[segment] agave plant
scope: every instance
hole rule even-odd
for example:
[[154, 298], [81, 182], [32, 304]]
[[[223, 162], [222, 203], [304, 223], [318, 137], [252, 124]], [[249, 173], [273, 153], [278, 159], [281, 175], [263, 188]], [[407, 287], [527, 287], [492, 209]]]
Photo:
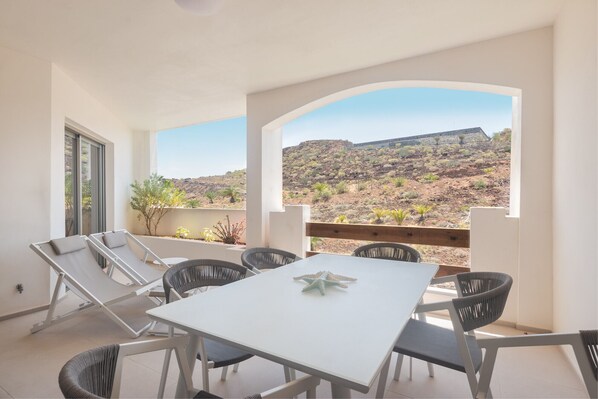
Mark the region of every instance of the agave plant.
[[373, 210], [372, 208], [373, 219], [373, 223], [377, 224], [381, 224], [383, 223], [383, 219], [388, 213], [388, 211], [384, 209], [380, 208], [374, 208]]
[[425, 215], [431, 211], [432, 210], [432, 206], [428, 205], [418, 204], [419, 205], [414, 205], [413, 208], [420, 216], [419, 221], [420, 223], [424, 221], [425, 217]]
[[389, 215], [394, 219], [397, 224], [397, 225], [401, 225], [409, 213], [402, 209], [394, 209], [390, 211], [389, 210]]

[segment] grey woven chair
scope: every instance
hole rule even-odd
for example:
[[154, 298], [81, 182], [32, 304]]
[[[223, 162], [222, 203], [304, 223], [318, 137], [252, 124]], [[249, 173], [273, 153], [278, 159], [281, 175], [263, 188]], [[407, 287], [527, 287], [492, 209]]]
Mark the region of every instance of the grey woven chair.
[[[83, 352], [75, 356], [64, 365], [59, 374], [59, 386], [65, 398], [118, 398], [120, 393], [123, 357], [160, 350], [175, 350], [179, 367], [187, 390], [187, 397], [191, 398], [195, 392], [192, 383], [192, 375], [186, 354], [186, 347], [188, 343], [188, 336], [123, 344], [116, 344], [100, 347]], [[316, 388], [321, 379], [311, 376], [307, 376], [265, 392], [247, 397], [253, 399], [261, 398], [265, 399], [297, 396], [303, 392], [307, 392], [307, 398], [315, 398]], [[204, 391], [200, 391], [193, 398], [221, 398]], [[162, 399], [162, 391], [157, 396]]]
[[573, 350], [587, 390], [590, 398], [598, 398], [598, 330], [585, 330], [578, 333], [555, 333], [514, 336], [482, 339], [478, 340], [479, 346], [485, 349], [485, 356], [480, 371], [480, 376], [477, 398], [484, 398], [488, 397], [489, 388], [497, 353], [499, 348], [541, 346], [552, 345], [571, 345]]
[[353, 256], [400, 261], [415, 262], [421, 262], [421, 256], [419, 252], [413, 248], [404, 244], [392, 243], [373, 243], [358, 247], [352, 254]]
[[[458, 297], [448, 301], [418, 305], [416, 313], [443, 310], [448, 310], [452, 322], [453, 330], [440, 327], [420, 320], [410, 319], [405, 327], [394, 348], [401, 358], [404, 354], [430, 363], [466, 373], [472, 395], [475, 399], [478, 388], [478, 381], [476, 375], [482, 363], [482, 352], [476, 341], [474, 330], [487, 325], [499, 319], [504, 309], [512, 283], [512, 278], [508, 275], [503, 273], [483, 272], [470, 272], [434, 279], [431, 284], [437, 284], [452, 281], [457, 288]], [[400, 373], [400, 367], [396, 367], [394, 379], [398, 381]], [[379, 391], [385, 387], [379, 387]]]
[[[248, 268], [229, 262], [219, 260], [203, 259], [194, 259], [179, 263], [166, 271], [163, 276], [163, 285], [167, 302], [185, 297], [188, 291], [204, 288], [225, 285], [245, 278]], [[202, 362], [202, 366], [210, 368], [222, 368], [221, 380], [225, 380], [229, 365], [235, 365], [234, 371], [238, 370], [238, 363], [254, 356], [239, 349], [208, 339], [203, 339], [207, 358]], [[166, 375], [170, 358], [170, 351], [167, 350], [160, 387], [160, 394], [164, 389]], [[209, 391], [209, 379], [204, 377], [204, 389]], [[174, 330], [170, 326], [168, 336], [173, 336]], [[196, 357], [201, 361], [199, 352]]]
[[261, 247], [246, 249], [242, 254], [241, 257], [242, 264], [257, 273], [264, 269], [273, 269], [302, 259], [302, 258], [292, 253], [278, 249]]

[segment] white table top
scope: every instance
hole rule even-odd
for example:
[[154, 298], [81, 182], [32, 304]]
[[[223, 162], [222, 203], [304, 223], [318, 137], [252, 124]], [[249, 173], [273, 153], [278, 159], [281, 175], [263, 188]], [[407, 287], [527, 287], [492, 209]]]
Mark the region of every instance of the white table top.
[[[363, 392], [368, 391], [414, 309], [437, 270], [437, 265], [391, 261], [336, 255], [321, 254], [213, 290], [146, 311], [151, 318], [196, 334], [230, 344], [265, 358], [323, 378], [337, 384]], [[293, 277], [323, 270], [357, 278], [347, 289], [328, 287], [324, 297], [316, 290], [301, 292], [306, 283], [293, 280]]]

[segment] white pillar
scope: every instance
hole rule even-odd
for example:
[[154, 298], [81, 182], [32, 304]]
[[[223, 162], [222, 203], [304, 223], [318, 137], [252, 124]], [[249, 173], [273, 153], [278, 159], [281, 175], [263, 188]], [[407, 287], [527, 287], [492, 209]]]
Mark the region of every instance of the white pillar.
[[309, 205], [290, 205], [284, 207], [284, 212], [271, 212], [270, 217], [270, 238], [269, 243], [271, 247], [288, 251], [304, 258], [306, 253], [309, 249], [309, 239], [306, 235], [306, 224], [310, 219], [310, 209]]
[[134, 162], [134, 179], [140, 181], [144, 180], [152, 174], [157, 172], [157, 131], [153, 130], [148, 131], [138, 131], [134, 132], [134, 149], [133, 154], [136, 158]]
[[270, 130], [263, 128], [263, 124], [253, 119], [249, 112], [247, 118], [247, 241], [247, 247], [265, 246], [269, 243], [269, 220], [270, 212], [283, 211], [282, 200], [282, 128]]

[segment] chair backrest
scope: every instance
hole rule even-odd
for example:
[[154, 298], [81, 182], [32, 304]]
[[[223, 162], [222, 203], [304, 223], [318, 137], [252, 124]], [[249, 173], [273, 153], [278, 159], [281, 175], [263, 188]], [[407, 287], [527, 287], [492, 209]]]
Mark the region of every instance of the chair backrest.
[[77, 354], [64, 365], [59, 374], [59, 386], [65, 398], [114, 398], [119, 397], [120, 391], [123, 360], [125, 356], [135, 355], [154, 351], [174, 349], [178, 364], [189, 392], [192, 390], [192, 378], [186, 353], [186, 347], [188, 343], [188, 335], [165, 339], [150, 340], [140, 342], [108, 345], [96, 348]]
[[503, 312], [513, 280], [508, 274], [491, 272], [471, 272], [467, 273], [461, 273], [456, 275], [458, 286], [462, 296], [461, 297], [452, 299], [460, 323], [464, 331], [469, 331], [489, 324], [499, 319]]
[[404, 244], [394, 243], [373, 243], [358, 247], [351, 255], [354, 256], [380, 259], [413, 262], [421, 262], [421, 256], [419, 252], [413, 248]]
[[120, 348], [118, 344], [113, 344], [92, 349], [81, 353], [75, 356], [66, 363], [61, 370], [59, 376], [59, 386], [65, 398], [110, 398], [112, 395], [113, 385], [116, 369], [116, 365]]
[[144, 259], [141, 259], [133, 250], [130, 245], [134, 237], [125, 230], [119, 230], [108, 232], [91, 234], [89, 237], [92, 242], [100, 250], [117, 257], [123, 263], [121, 268], [128, 276], [140, 281], [140, 283], [147, 283], [162, 277], [162, 273], [154, 269], [145, 262], [149, 255], [160, 263], [163, 263], [157, 256], [146, 247], [142, 245], [136, 240], [132, 243], [144, 252]]
[[184, 296], [184, 292], [197, 288], [213, 286], [221, 286], [245, 278], [248, 269], [246, 267], [225, 261], [208, 259], [192, 259], [180, 263], [172, 267], [164, 273], [163, 280], [166, 300], [170, 303], [171, 297], [171, 290], [176, 291], [179, 296]]
[[248, 268], [260, 270], [265, 269], [273, 269], [302, 259], [302, 258], [290, 252], [278, 249], [261, 247], [254, 248], [248, 249], [242, 253], [241, 258], [242, 264]]
[[64, 273], [65, 277], [66, 283], [77, 295], [88, 298], [90, 294], [102, 301], [107, 300], [122, 294], [123, 285], [117, 282], [104, 273], [99, 265], [95, 256], [92, 252], [88, 245], [86, 237], [82, 236], [72, 236], [39, 243], [31, 244], [31, 248], [37, 253], [58, 273]]

